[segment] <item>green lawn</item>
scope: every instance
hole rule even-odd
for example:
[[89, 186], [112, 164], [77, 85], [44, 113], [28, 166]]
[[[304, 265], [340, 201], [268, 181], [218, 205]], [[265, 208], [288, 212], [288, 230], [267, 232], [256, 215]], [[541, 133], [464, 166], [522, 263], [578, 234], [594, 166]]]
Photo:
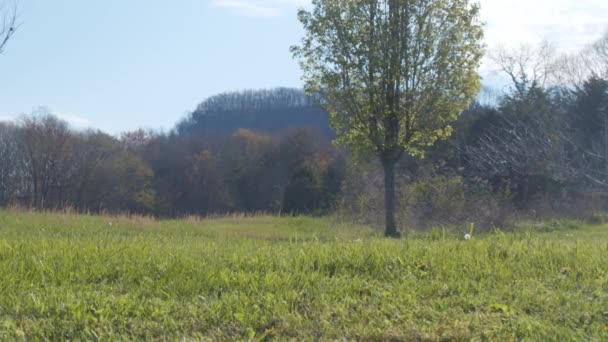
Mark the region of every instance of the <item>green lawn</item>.
[[584, 225], [571, 222], [530, 224], [514, 233], [493, 233], [475, 236], [470, 242], [441, 230], [408, 236], [400, 240], [385, 240], [368, 228], [334, 224], [331, 219], [259, 217], [172, 221], [0, 211], [0, 339], [101, 340], [163, 339], [208, 340], [384, 340], [608, 340], [608, 225]]

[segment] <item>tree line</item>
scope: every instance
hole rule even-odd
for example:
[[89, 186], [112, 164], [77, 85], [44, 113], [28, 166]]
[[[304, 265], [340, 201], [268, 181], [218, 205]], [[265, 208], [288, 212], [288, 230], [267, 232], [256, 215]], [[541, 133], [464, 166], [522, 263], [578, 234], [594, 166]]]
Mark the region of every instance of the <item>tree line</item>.
[[[348, 217], [385, 222], [387, 235], [398, 236], [397, 222], [419, 226], [476, 221], [490, 226], [504, 223], [509, 216], [581, 213], [608, 204], [605, 191], [608, 186], [608, 34], [579, 53], [568, 55], [557, 54], [550, 44], [491, 52], [490, 57], [509, 85], [489, 102], [472, 99], [481, 87], [477, 68], [482, 55], [482, 32], [478, 20], [479, 8], [463, 0], [441, 2], [379, 1], [357, 5], [357, 1], [314, 0], [313, 12], [299, 12], [306, 34], [301, 45], [291, 49], [303, 66], [307, 91], [283, 88], [221, 94], [207, 99], [169, 132], [135, 130], [115, 137], [96, 130], [76, 131], [43, 108], [12, 123], [0, 123], [0, 204], [46, 209], [70, 208], [91, 212], [128, 212], [168, 217], [245, 212], [304, 214], [344, 213]], [[14, 19], [2, 33], [4, 44], [13, 33]]]
[[[328, 123], [318, 118], [327, 115], [316, 101], [299, 90], [276, 89], [263, 91], [226, 94], [211, 98], [168, 133], [138, 130], [115, 137], [95, 130], [78, 131], [43, 109], [12, 123], [0, 123], [0, 206], [17, 205], [46, 209], [70, 207], [89, 212], [133, 212], [168, 217], [243, 212], [323, 214], [342, 210], [368, 219], [382, 210], [382, 171], [377, 161], [355, 155], [348, 148], [335, 147]], [[398, 200], [404, 211], [413, 211], [409, 221], [434, 222], [445, 216], [446, 221], [469, 218], [460, 216], [478, 212], [469, 206], [489, 205], [486, 196], [501, 200], [500, 206], [522, 211], [529, 210], [543, 198], [558, 212], [575, 199], [584, 199], [592, 192], [602, 192], [608, 185], [608, 77], [594, 70], [579, 82], [542, 82], [538, 76], [529, 75], [530, 65], [511, 81], [511, 88], [492, 103], [481, 104], [476, 101], [453, 123], [454, 133], [451, 138], [425, 150], [425, 159], [405, 158], [397, 164]], [[303, 112], [315, 113], [302, 116], [305, 125], [291, 125], [289, 117]], [[206, 125], [225, 129], [204, 135]], [[255, 96], [268, 105], [249, 106]], [[560, 58], [545, 62], [545, 68], [555, 70], [551, 65]], [[540, 48], [527, 52], [537, 60]], [[491, 217], [499, 214], [499, 207], [487, 214]], [[232, 118], [227, 124], [222, 115], [226, 113]], [[455, 203], [461, 207], [456, 213], [451, 206]], [[292, 100], [284, 102], [286, 91]], [[438, 203], [441, 196], [446, 198], [445, 204]]]
[[[119, 212], [140, 213], [168, 217], [243, 212], [328, 213], [334, 206], [346, 165], [343, 153], [332, 146], [327, 121], [321, 121], [316, 117], [325, 115], [316, 102], [299, 90], [276, 89], [278, 90], [224, 94], [208, 99], [200, 107], [220, 106], [224, 109], [211, 111], [208, 118], [193, 120], [201, 115], [197, 110], [168, 133], [139, 130], [121, 134], [118, 138], [96, 130], [76, 131], [43, 108], [12, 123], [0, 123], [0, 206], [16, 205], [41, 209], [58, 209], [68, 207], [90, 212]], [[296, 117], [302, 113], [314, 113], [303, 117], [305, 129], [289, 119], [292, 113]], [[269, 104], [258, 107], [249, 107], [252, 94]], [[206, 130], [205, 125], [225, 126], [225, 130]], [[247, 126], [248, 121], [257, 129], [260, 125], [269, 127], [267, 131], [253, 129]], [[231, 108], [231, 121], [225, 121], [225, 108]], [[275, 121], [279, 112], [283, 117], [281, 122]], [[243, 117], [243, 125], [239, 124], [235, 117]], [[295, 100], [285, 102], [289, 96]], [[246, 120], [253, 115], [256, 120]]]

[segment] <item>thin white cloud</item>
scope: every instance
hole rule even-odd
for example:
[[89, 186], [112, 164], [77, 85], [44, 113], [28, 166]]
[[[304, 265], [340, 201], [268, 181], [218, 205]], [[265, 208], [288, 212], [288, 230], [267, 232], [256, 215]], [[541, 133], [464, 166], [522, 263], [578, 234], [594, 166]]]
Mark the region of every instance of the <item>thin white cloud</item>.
[[211, 0], [211, 6], [215, 8], [229, 11], [240, 16], [257, 17], [276, 17], [280, 16], [288, 11], [294, 11], [296, 8], [308, 5], [311, 2], [307, 0]]
[[273, 6], [265, 5], [256, 1], [236, 0], [212, 0], [212, 6], [218, 8], [225, 9], [242, 16], [261, 17], [276, 17], [281, 15], [281, 11], [279, 7]]
[[483, 20], [487, 23], [486, 30], [486, 39], [489, 49], [499, 45], [512, 47], [524, 44], [537, 44], [543, 40], [547, 40], [555, 44], [558, 49], [567, 52], [577, 51], [600, 37], [608, 27], [608, 0], [512, 0], [507, 1], [493, 0], [480, 0]]
[[[555, 43], [562, 51], [575, 51], [598, 38], [608, 29], [608, 0], [475, 0], [480, 2], [482, 10], [482, 19], [487, 23], [486, 30], [486, 39], [489, 48], [497, 46], [517, 46], [521, 44], [537, 44], [543, 40], [548, 40]], [[264, 17], [276, 17], [291, 12], [300, 7], [307, 7], [311, 5], [311, 0], [210, 0], [211, 6], [215, 8], [225, 10], [241, 16]]]
[[[485, 32], [485, 40], [490, 53], [498, 48], [515, 49], [522, 45], [537, 46], [547, 40], [555, 49], [557, 53], [573, 53], [583, 49], [601, 37], [608, 28], [608, 0], [512, 0], [505, 1], [497, 0], [479, 0], [481, 7], [481, 18], [486, 23]], [[485, 84], [492, 84], [500, 88], [510, 84], [497, 69], [497, 67], [486, 57], [481, 69]]]
[[52, 115], [54, 115], [58, 118], [66, 122], [71, 126], [78, 129], [84, 129], [89, 128], [93, 125], [92, 124], [89, 120], [83, 117], [75, 115], [57, 112], [53, 112]]
[[15, 115], [11, 114], [2, 113], [1, 115], [0, 113], [0, 122], [10, 122], [15, 121], [16, 117]]

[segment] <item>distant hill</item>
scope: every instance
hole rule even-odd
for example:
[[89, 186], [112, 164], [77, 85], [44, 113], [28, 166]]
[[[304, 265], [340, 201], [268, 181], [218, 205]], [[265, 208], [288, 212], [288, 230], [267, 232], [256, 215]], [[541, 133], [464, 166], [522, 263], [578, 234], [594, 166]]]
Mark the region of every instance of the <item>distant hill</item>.
[[241, 128], [250, 129], [271, 134], [294, 128], [308, 128], [328, 136], [334, 136], [329, 124], [329, 114], [319, 106], [318, 101], [313, 97], [306, 95], [302, 90], [287, 88], [277, 88], [268, 90], [252, 90], [220, 94], [209, 98], [203, 102], [184, 120], [177, 125], [176, 130], [178, 134], [183, 135], [229, 134]]

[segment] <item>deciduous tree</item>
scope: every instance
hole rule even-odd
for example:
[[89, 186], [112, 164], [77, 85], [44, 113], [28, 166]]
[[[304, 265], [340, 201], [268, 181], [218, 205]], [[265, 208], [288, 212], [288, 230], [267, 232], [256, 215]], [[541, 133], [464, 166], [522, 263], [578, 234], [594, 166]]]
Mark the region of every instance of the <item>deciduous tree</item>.
[[404, 153], [421, 157], [427, 147], [450, 136], [452, 130], [449, 124], [466, 108], [480, 89], [480, 77], [477, 71], [483, 54], [483, 30], [479, 18], [479, 6], [467, 0], [314, 0], [312, 11], [300, 10], [299, 19], [305, 28], [305, 35], [300, 45], [292, 48], [293, 55], [300, 60], [307, 91], [321, 94], [339, 142], [361, 151], [371, 151], [379, 157], [384, 168], [385, 190], [385, 232], [387, 236], [399, 236], [395, 220], [395, 165]]

